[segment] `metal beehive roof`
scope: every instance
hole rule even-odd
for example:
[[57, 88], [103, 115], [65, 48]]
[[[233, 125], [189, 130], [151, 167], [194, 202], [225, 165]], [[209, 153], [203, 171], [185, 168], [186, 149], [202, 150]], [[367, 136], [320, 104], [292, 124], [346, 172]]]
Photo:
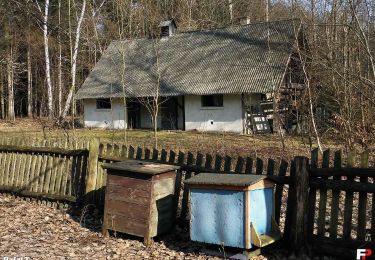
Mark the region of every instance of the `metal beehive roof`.
[[204, 31], [199, 31], [176, 34], [168, 38], [159, 40], [145, 38], [140, 39], [112, 42], [75, 96], [79, 99], [121, 97], [133, 97], [154, 96], [160, 78], [160, 96], [219, 94], [264, 93], [271, 93], [281, 82], [296, 39], [295, 33], [299, 30], [301, 23], [295, 20], [286, 20], [265, 23], [261, 23]]
[[264, 175], [241, 174], [230, 174], [210, 173], [201, 173], [183, 182], [186, 184], [193, 185], [216, 185], [237, 186], [244, 187], [252, 185], [260, 181], [264, 180], [268, 176]]

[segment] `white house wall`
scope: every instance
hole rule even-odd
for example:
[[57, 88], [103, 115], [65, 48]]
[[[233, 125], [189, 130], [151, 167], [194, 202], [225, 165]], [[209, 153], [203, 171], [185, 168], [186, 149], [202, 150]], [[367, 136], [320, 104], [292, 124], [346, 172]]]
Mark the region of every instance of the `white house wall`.
[[96, 109], [96, 99], [84, 99], [84, 123], [85, 127], [106, 128], [123, 129], [125, 125], [124, 116], [124, 108], [123, 103], [121, 99], [112, 99], [112, 109]]
[[202, 107], [201, 104], [201, 96], [185, 96], [185, 130], [211, 131], [226, 131], [230, 132], [243, 133], [243, 117], [241, 95], [223, 95], [223, 107], [212, 108]]

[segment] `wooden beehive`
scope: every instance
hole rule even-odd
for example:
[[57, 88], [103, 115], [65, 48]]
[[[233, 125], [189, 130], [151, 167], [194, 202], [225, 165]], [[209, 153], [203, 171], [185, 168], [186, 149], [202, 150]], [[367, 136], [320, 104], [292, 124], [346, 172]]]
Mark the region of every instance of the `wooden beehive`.
[[107, 169], [107, 180], [105, 198], [103, 229], [103, 234], [107, 235], [109, 230], [113, 230], [137, 236], [143, 237], [145, 245], [149, 245], [154, 237], [169, 230], [173, 227], [177, 200], [175, 197], [176, 170], [180, 168], [177, 166], [134, 160], [127, 160], [121, 162], [109, 164], [104, 164], [103, 168]]
[[190, 194], [190, 235], [192, 240], [195, 241], [234, 247], [246, 249], [250, 249], [255, 246], [262, 247], [276, 241], [280, 236], [280, 231], [274, 219], [274, 183], [266, 179], [266, 176], [245, 174], [223, 174], [201, 173], [184, 182], [189, 186]]

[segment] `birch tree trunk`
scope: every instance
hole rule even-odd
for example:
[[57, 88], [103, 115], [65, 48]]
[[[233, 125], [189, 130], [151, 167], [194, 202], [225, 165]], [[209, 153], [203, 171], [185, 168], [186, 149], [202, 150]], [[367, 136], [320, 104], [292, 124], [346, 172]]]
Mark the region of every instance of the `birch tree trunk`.
[[58, 37], [58, 46], [59, 50], [58, 63], [58, 111], [59, 115], [61, 115], [62, 109], [62, 53], [61, 34], [61, 0], [59, 0], [58, 3], [58, 22], [59, 26]]
[[44, 44], [45, 60], [45, 64], [46, 68], [45, 69], [47, 85], [48, 106], [48, 114], [51, 119], [53, 116], [53, 96], [52, 85], [50, 67], [49, 47], [48, 28], [49, 5], [49, 0], [45, 0], [45, 4], [43, 22], [43, 28]]
[[27, 95], [28, 93], [27, 100], [27, 111], [28, 117], [32, 117], [33, 116], [32, 105], [33, 101], [32, 94], [32, 73], [31, 54], [31, 50], [30, 46], [28, 46], [27, 53], [27, 76], [28, 80], [27, 85]]
[[3, 74], [3, 70], [0, 66], [0, 105], [1, 115], [1, 119], [4, 119], [5, 117], [5, 97], [4, 99], [5, 93], [4, 81]]
[[75, 91], [76, 83], [76, 70], [79, 47], [80, 36], [82, 23], [84, 17], [86, 5], [86, 0], [83, 0], [83, 2], [80, 16], [78, 22], [76, 30], [75, 41], [73, 52], [72, 62], [71, 75], [72, 80], [71, 85], [64, 109], [61, 114], [60, 116], [63, 120], [65, 118], [72, 104], [73, 95]]
[[13, 58], [13, 47], [11, 46], [8, 56], [7, 63], [7, 74], [8, 80], [7, 84], [8, 88], [8, 100], [7, 98], [8, 104], [8, 115], [7, 115], [9, 120], [15, 120], [14, 103], [14, 84], [13, 86], [14, 81], [14, 77]]

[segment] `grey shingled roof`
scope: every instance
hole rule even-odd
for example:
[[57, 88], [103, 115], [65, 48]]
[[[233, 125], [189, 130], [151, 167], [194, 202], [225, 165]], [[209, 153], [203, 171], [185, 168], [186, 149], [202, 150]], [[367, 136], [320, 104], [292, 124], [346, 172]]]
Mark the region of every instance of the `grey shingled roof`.
[[[160, 95], [165, 96], [216, 94], [271, 93], [280, 83], [282, 79], [295, 42], [295, 29], [299, 30], [301, 23], [295, 20], [286, 20], [266, 23], [260, 23], [212, 30], [181, 33], [160, 40], [155, 44], [156, 40], [147, 38], [112, 42], [75, 96], [77, 99], [123, 97], [122, 71], [124, 71], [124, 89], [127, 97], [155, 96], [159, 74], [160, 74]], [[267, 39], [267, 33], [269, 29], [269, 45]], [[158, 56], [159, 73], [157, 69], [157, 60]], [[123, 65], [125, 59], [125, 70]]]
[[249, 186], [258, 182], [262, 180], [266, 179], [266, 175], [239, 174], [230, 174], [210, 173], [201, 173], [183, 182], [186, 184], [195, 185], [216, 185], [237, 186], [244, 187]]

